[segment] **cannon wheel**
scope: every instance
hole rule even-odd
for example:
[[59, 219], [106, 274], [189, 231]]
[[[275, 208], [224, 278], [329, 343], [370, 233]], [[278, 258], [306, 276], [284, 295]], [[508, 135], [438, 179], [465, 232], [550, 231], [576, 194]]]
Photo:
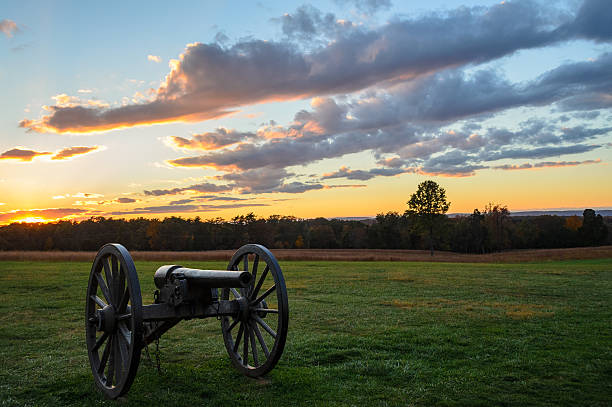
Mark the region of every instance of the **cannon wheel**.
[[100, 249], [93, 263], [88, 282], [86, 302], [86, 338], [88, 354], [95, 383], [107, 398], [114, 399], [126, 393], [132, 384], [138, 368], [142, 346], [142, 300], [139, 282], [134, 263], [126, 248], [119, 244], [107, 244]]
[[220, 297], [224, 300], [238, 300], [241, 304], [241, 314], [235, 317], [224, 316], [221, 320], [222, 331], [225, 345], [234, 366], [245, 375], [251, 377], [259, 377], [270, 371], [276, 364], [282, 355], [287, 335], [289, 310], [287, 294], [284, 280], [280, 267], [271, 252], [263, 246], [254, 244], [248, 244], [237, 250], [230, 261], [227, 270], [244, 270], [250, 272], [252, 276], [250, 285], [239, 290], [232, 288], [224, 288]]

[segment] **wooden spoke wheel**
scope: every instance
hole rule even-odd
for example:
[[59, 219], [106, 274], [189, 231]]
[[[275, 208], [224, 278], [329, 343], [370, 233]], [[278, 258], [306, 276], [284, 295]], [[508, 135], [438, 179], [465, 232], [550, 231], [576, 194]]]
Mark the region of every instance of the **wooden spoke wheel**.
[[95, 259], [91, 270], [87, 289], [86, 306], [86, 339], [89, 359], [95, 383], [107, 398], [114, 399], [126, 393], [129, 389], [137, 372], [142, 346], [142, 300], [139, 282], [134, 263], [128, 251], [121, 244], [107, 244], [100, 249]]
[[234, 366], [245, 375], [251, 377], [259, 377], [270, 371], [276, 365], [282, 354], [287, 336], [289, 308], [286, 289], [284, 279], [280, 267], [271, 252], [261, 245], [249, 244], [237, 250], [230, 261], [227, 270], [242, 270], [250, 272], [252, 276], [250, 286], [241, 289], [223, 288], [220, 299], [227, 300], [237, 300], [240, 304], [240, 314], [234, 317], [224, 316], [221, 320], [222, 331], [225, 345]]

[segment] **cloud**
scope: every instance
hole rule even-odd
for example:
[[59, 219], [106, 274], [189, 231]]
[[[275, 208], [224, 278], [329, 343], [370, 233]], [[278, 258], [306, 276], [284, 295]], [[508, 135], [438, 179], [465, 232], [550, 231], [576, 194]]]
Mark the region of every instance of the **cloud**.
[[350, 153], [358, 152], [377, 147], [377, 142], [382, 137], [374, 137], [367, 134], [340, 134], [328, 138], [312, 139], [290, 138], [270, 141], [259, 145], [242, 143], [232, 150], [222, 150], [216, 153], [210, 153], [194, 157], [178, 158], [167, 162], [171, 165], [181, 167], [208, 167], [230, 171], [236, 169], [245, 170], [265, 167], [280, 168], [296, 165], [305, 165], [326, 158], [338, 157]]
[[193, 135], [191, 139], [175, 136], [168, 137], [168, 144], [180, 148], [194, 150], [214, 150], [241, 142], [246, 140], [255, 138], [256, 136], [252, 133], [247, 132], [243, 133], [223, 128], [218, 128], [216, 131]]
[[63, 149], [55, 154], [51, 159], [54, 160], [63, 160], [71, 158], [78, 155], [83, 155], [97, 150], [101, 147], [97, 146], [93, 146], [91, 147], [70, 147]]
[[181, 199], [183, 200], [178, 200], [169, 202], [169, 205], [182, 205], [196, 201], [193, 199]]
[[313, 183], [308, 184], [296, 181], [292, 182], [286, 182], [288, 178], [294, 175], [283, 169], [265, 167], [244, 171], [231, 172], [216, 177], [225, 181], [230, 181], [232, 186], [242, 194], [255, 194], [279, 192], [282, 193], [302, 193], [310, 190], [323, 189], [325, 186], [321, 184]]
[[[295, 181], [293, 182], [283, 183], [283, 184], [274, 189], [269, 191], [270, 192], [295, 193], [302, 193], [313, 190], [318, 190], [323, 189], [327, 186], [317, 183], [306, 184], [301, 182]], [[253, 193], [250, 191], [245, 189], [245, 193]]]
[[350, 168], [343, 166], [337, 171], [330, 173], [324, 174], [321, 179], [345, 178], [349, 179], [362, 180], [368, 180], [378, 176], [395, 176], [407, 172], [407, 170], [402, 168], [376, 168], [365, 171], [363, 170], [351, 170]]
[[78, 192], [78, 193], [70, 195], [71, 197], [76, 198], [100, 198], [105, 196], [103, 194], [93, 193], [88, 193]]
[[[575, 16], [554, 8], [541, 6], [534, 2], [505, 2], [488, 7], [461, 8], [444, 13], [430, 14], [410, 19], [397, 18], [376, 29], [356, 28], [343, 33], [321, 47], [304, 53], [293, 41], [265, 41], [254, 39], [242, 40], [227, 48], [217, 43], [190, 43], [178, 59], [170, 62], [171, 69], [152, 101], [113, 108], [101, 108], [81, 106], [50, 106], [48, 115], [36, 120], [24, 119], [19, 126], [38, 132], [81, 133], [179, 121], [199, 121], [220, 117], [243, 105], [357, 91], [394, 80], [409, 80], [453, 67], [490, 61], [523, 49], [536, 48], [578, 38], [605, 40], [610, 29], [603, 24], [607, 21], [602, 15], [609, 15], [606, 1], [588, 1]], [[586, 29], [592, 22], [598, 29]], [[382, 3], [365, 1], [363, 5]]]
[[190, 186], [178, 188], [168, 189], [145, 190], [144, 194], [148, 196], [153, 196], [174, 195], [182, 193], [187, 191], [207, 193], [208, 192], [221, 192], [228, 191], [232, 189], [232, 187], [228, 185], [218, 185], [206, 182], [202, 183], [196, 184]]
[[577, 144], [579, 145], [559, 146], [549, 146], [537, 148], [507, 148], [496, 151], [486, 151], [481, 153], [477, 158], [484, 161], [494, 161], [504, 159], [513, 159], [532, 158], [539, 159], [556, 156], [575, 154], [589, 152], [601, 147], [601, 145], [591, 145]]
[[267, 204], [260, 203], [244, 204], [240, 204], [209, 205], [167, 205], [136, 208], [134, 210], [110, 212], [110, 215], [116, 216], [134, 214], [150, 214], [173, 213], [198, 212], [205, 212], [216, 211], [226, 209], [234, 209], [247, 207], [257, 207], [270, 206]]
[[280, 19], [273, 19], [273, 21], [279, 21], [284, 35], [293, 40], [298, 40], [303, 43], [307, 43], [313, 41], [319, 45], [324, 45], [323, 40], [328, 39], [337, 35], [343, 30], [352, 28], [352, 24], [337, 20], [334, 14], [330, 13], [323, 13], [316, 8], [310, 5], [302, 5], [295, 12], [284, 14]]
[[32, 46], [34, 44], [31, 42], [27, 43], [24, 43], [10, 48], [12, 52], [19, 53], [17, 52], [21, 52], [28, 48]]
[[509, 164], [491, 167], [494, 169], [509, 170], [523, 170], [528, 169], [547, 168], [570, 167], [582, 165], [593, 164], [598, 164], [602, 162], [599, 158], [598, 160], [570, 161], [542, 162], [536, 163], [535, 164], [527, 163], [517, 165], [513, 165]]
[[292, 174], [287, 173], [285, 169], [261, 168], [251, 170], [232, 172], [218, 176], [219, 179], [230, 182], [233, 187], [239, 190], [241, 194], [252, 193], [263, 193], [276, 191], [283, 186], [283, 181]]
[[392, 4], [390, 0], [336, 0], [334, 1], [340, 5], [353, 4], [358, 10], [369, 15], [373, 14], [380, 10], [385, 10], [390, 8]]
[[[233, 191], [242, 194], [285, 193], [301, 193], [313, 190], [341, 187], [333, 185], [326, 185], [314, 182], [305, 183], [297, 181], [289, 181], [295, 174], [287, 172], [285, 169], [281, 169], [266, 167], [249, 170], [229, 172], [215, 177], [217, 179], [226, 183], [222, 185], [207, 183], [197, 184], [185, 187], [179, 187], [171, 189], [145, 190], [145, 195], [150, 196], [176, 195], [187, 191], [208, 192], [220, 192]], [[196, 199], [202, 199], [226, 201], [240, 201], [245, 199], [229, 197], [223, 197], [211, 195], [202, 195], [204, 196], [189, 197], [192, 201]], [[175, 202], [188, 203], [185, 199]]]
[[605, 8], [611, 6], [607, 0], [586, 0], [581, 6], [573, 23], [569, 25], [569, 30], [573, 32], [575, 35], [590, 39], [594, 39], [601, 42], [612, 40], [612, 14], [604, 12]]
[[149, 54], [148, 56], [147, 54], [147, 60], [157, 63], [160, 63], [161, 61], [161, 57], [154, 55]]
[[14, 34], [20, 32], [19, 28], [15, 22], [11, 20], [5, 19], [1, 20], [0, 21], [0, 32], [2, 32], [7, 38], [11, 38]]
[[198, 199], [205, 199], [211, 201], [241, 201], [250, 199], [248, 198], [243, 198], [224, 196], [205, 195], [196, 197], [194, 198]]
[[5, 159], [12, 159], [19, 160], [23, 162], [31, 162], [35, 158], [41, 156], [47, 155], [51, 155], [51, 152], [39, 152], [31, 150], [18, 148], [14, 148], [4, 152], [0, 156], [0, 160]]
[[[209, 167], [224, 171], [249, 170], [266, 167], [280, 169], [296, 165], [305, 165], [325, 159], [371, 150], [378, 154], [398, 153], [400, 159], [424, 159], [450, 149], [480, 153], [479, 161], [496, 160], [515, 154], [550, 154], [549, 156], [587, 152], [599, 146], [580, 145], [585, 141], [608, 134], [612, 127], [588, 128], [581, 126], [561, 128], [549, 120], [535, 119], [521, 124], [519, 130], [496, 128], [483, 129], [472, 124], [466, 124], [463, 131], [440, 131], [441, 128], [455, 121], [494, 113], [516, 107], [550, 105], [581, 95], [606, 94], [612, 86], [612, 54], [605, 54], [592, 61], [566, 63], [529, 82], [514, 84], [497, 76], [492, 70], [481, 70], [468, 75], [460, 70], [449, 70], [420, 78], [407, 85], [397, 86], [385, 92], [367, 93], [339, 104], [332, 98], [314, 98], [311, 111], [299, 111], [290, 126], [265, 126], [257, 132], [258, 139], [244, 140], [233, 148], [210, 151], [203, 155], [179, 158], [168, 161], [170, 165], [182, 167]], [[473, 161], [467, 168], [453, 168], [452, 173], [472, 173], [483, 165]], [[501, 148], [522, 143], [538, 146], [554, 145], [547, 149]], [[422, 171], [441, 172], [441, 163], [432, 163], [430, 167], [421, 161], [417, 166], [425, 165]], [[402, 168], [398, 162], [393, 168]], [[367, 176], [355, 172], [354, 176]], [[465, 159], [465, 153], [458, 157]]]
[[132, 203], [137, 202], [137, 200], [132, 198], [122, 197], [121, 197], [114, 200], [118, 203], [122, 203], [123, 204], [128, 203]]

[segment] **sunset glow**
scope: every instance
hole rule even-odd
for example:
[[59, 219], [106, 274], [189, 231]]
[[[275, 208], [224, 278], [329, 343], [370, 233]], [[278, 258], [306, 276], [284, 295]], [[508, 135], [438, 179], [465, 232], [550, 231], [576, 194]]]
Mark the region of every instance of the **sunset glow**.
[[331, 1], [310, 5], [246, 2], [235, 5], [198, 1], [144, 15], [138, 2], [127, 4], [121, 13], [92, 3], [6, 3], [0, 11], [0, 20], [12, 23], [0, 36], [0, 84], [3, 93], [0, 119], [0, 224], [100, 217], [231, 217], [252, 212], [263, 218], [277, 213], [301, 218], [370, 216], [389, 211], [404, 212], [409, 196], [420, 182], [431, 178], [447, 189], [451, 213], [470, 213], [492, 201], [508, 206], [509, 210], [611, 208], [612, 112], [612, 26], [608, 4], [601, 0], [546, 2], [542, 1], [434, 0], [426, 2]]
[[50, 222], [55, 220], [56, 219], [51, 220], [38, 217], [26, 217], [24, 218], [19, 218], [11, 219], [11, 222], [22, 223], [45, 223]]

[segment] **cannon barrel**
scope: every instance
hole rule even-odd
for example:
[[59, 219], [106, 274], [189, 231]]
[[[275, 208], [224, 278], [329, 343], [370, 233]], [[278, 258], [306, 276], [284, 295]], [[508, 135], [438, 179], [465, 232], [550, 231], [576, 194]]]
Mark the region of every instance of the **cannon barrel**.
[[161, 267], [155, 272], [154, 281], [156, 286], [161, 289], [169, 279], [185, 279], [195, 284], [207, 287], [216, 288], [235, 288], [246, 287], [250, 283], [251, 277], [250, 273], [246, 271], [205, 270], [187, 268], [177, 265], [166, 265]]

